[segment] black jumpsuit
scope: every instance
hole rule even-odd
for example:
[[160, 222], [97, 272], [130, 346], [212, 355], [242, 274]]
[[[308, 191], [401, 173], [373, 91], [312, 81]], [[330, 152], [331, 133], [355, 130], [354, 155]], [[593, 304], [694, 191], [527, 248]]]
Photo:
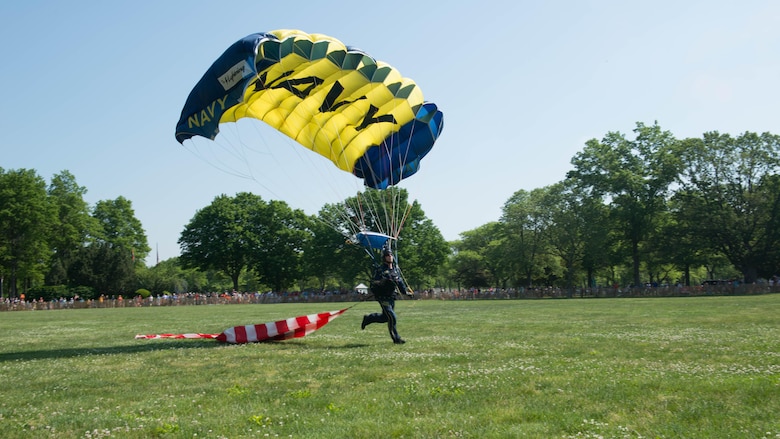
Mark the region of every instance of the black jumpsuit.
[[379, 303], [382, 309], [382, 313], [374, 313], [364, 316], [362, 327], [374, 323], [387, 323], [390, 335], [394, 343], [399, 344], [405, 342], [399, 335], [396, 328], [396, 323], [397, 319], [394, 309], [396, 290], [400, 290], [401, 293], [407, 294], [407, 287], [401, 277], [397, 267], [384, 263], [375, 270], [371, 285], [371, 291], [375, 298]]

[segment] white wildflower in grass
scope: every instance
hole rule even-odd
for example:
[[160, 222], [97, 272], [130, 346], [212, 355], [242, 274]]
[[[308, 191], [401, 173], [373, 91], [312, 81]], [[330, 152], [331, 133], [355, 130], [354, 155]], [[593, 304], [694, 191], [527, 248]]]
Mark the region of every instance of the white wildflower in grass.
[[592, 419], [583, 419], [581, 426], [581, 430], [571, 435], [564, 435], [563, 438], [568, 439], [644, 439], [644, 436], [624, 426], [619, 426], [611, 427], [609, 423]]

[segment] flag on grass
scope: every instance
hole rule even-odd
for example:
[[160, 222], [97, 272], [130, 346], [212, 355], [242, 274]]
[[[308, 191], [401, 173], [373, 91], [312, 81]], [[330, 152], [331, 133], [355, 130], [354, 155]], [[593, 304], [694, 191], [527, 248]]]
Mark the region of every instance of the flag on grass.
[[160, 339], [164, 338], [175, 339], [215, 339], [221, 342], [230, 343], [244, 343], [270, 341], [276, 341], [304, 337], [319, 329], [345, 312], [347, 308], [341, 310], [295, 317], [268, 323], [253, 325], [237, 326], [227, 329], [220, 334], [193, 333], [175, 334], [152, 334], [146, 335], [140, 334], [135, 336], [136, 339]]

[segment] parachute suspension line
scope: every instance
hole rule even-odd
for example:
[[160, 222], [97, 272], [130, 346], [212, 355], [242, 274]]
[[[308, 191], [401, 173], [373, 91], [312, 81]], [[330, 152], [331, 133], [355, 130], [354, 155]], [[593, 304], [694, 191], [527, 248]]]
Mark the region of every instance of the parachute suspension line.
[[[331, 163], [323, 163], [327, 159], [313, 149], [307, 148], [300, 148], [300, 142], [290, 142], [290, 147], [301, 160], [304, 157], [321, 178], [316, 179], [318, 186], [325, 185], [333, 195], [339, 197], [343, 196], [343, 188], [341, 191], [337, 186], [337, 182], [341, 180], [346, 181], [348, 178], [352, 183], [352, 188], [355, 188], [354, 176], [349, 176], [341, 168], [333, 168]], [[330, 153], [331, 157], [338, 155], [336, 148], [331, 147]], [[309, 143], [314, 144], [314, 136], [309, 135]], [[325, 123], [319, 123], [319, 129], [325, 129]], [[314, 120], [314, 114], [311, 114], [311, 120]]]
[[[375, 220], [374, 207], [370, 196], [361, 197], [361, 193], [358, 192], [355, 198], [356, 202], [356, 208], [359, 213], [356, 224], [361, 231], [369, 231], [369, 224], [378, 225], [378, 222]], [[377, 232], [383, 233], [383, 230], [373, 227], [378, 229]], [[370, 221], [365, 220], [368, 217]]]
[[229, 145], [211, 142], [205, 147], [201, 147], [201, 142], [197, 141], [194, 138], [184, 144], [186, 150], [216, 169], [234, 176], [245, 179], [251, 179], [251, 175], [241, 171], [231, 166], [223, 159], [223, 155], [213, 150], [218, 149], [227, 156], [237, 158], [241, 156], [237, 151], [235, 147], [228, 148]]
[[397, 192], [394, 188], [386, 191], [384, 195], [385, 195], [385, 199], [383, 201], [385, 206], [389, 205], [389, 209], [385, 207], [384, 214], [385, 222], [387, 225], [387, 229], [385, 233], [393, 237], [396, 226], [396, 217], [395, 213], [397, 212], [397, 197], [396, 192]]
[[[353, 228], [355, 232], [359, 232], [368, 231], [369, 227], [366, 221], [366, 213], [365, 208], [368, 207], [364, 204], [365, 202], [365, 197], [361, 198], [361, 193], [357, 192], [355, 196], [354, 201], [355, 205], [350, 208], [355, 211], [354, 217], [349, 219], [351, 222], [350, 224]], [[349, 199], [345, 201], [350, 201]]]
[[394, 236], [393, 237], [397, 240], [400, 233], [410, 213], [412, 205], [411, 203], [407, 203], [407, 208], [406, 208], [403, 216]]
[[392, 187], [380, 192], [381, 199], [377, 209], [382, 209], [382, 211], [377, 213], [382, 216], [384, 228], [383, 233], [394, 237], [397, 226], [399, 212], [400, 192], [396, 187]]
[[[338, 167], [326, 166], [312, 166], [320, 176], [317, 184], [325, 184], [333, 194], [340, 198], [345, 196], [344, 188], [338, 188], [336, 182], [348, 177], [356, 194], [354, 205], [350, 205], [348, 198], [338, 202], [344, 206], [335, 212], [341, 220], [341, 224], [333, 223], [323, 220], [324, 223], [349, 239], [358, 233], [367, 230], [367, 226], [365, 218], [366, 212], [357, 187], [358, 180], [343, 171], [352, 165], [346, 162], [347, 155], [343, 153], [344, 142], [341, 138], [338, 125], [331, 129], [340, 134], [333, 140], [339, 144], [331, 144], [330, 151], [330, 158]], [[310, 154], [299, 148], [293, 148], [299, 157], [305, 156], [312, 165], [316, 159], [321, 159], [322, 154], [318, 154], [312, 149]], [[316, 118], [311, 114], [310, 122], [317, 120], [319, 130], [325, 130], [328, 124], [334, 124], [332, 118]], [[308, 136], [309, 144], [315, 145], [316, 132]], [[292, 87], [296, 86], [290, 81], [285, 80]]]
[[397, 236], [403, 212], [400, 206], [400, 189], [393, 187], [383, 190], [376, 190], [370, 189], [370, 196], [366, 196], [362, 197], [361, 205], [361, 216], [362, 220], [361, 227], [364, 230], [370, 229], [389, 236]]
[[[301, 148], [302, 143], [287, 135], [283, 137], [288, 140], [285, 144], [295, 155], [300, 162], [306, 162], [319, 176], [317, 183], [320, 188], [324, 185], [329, 189], [332, 194], [340, 195], [336, 185], [337, 178], [332, 178], [334, 170], [320, 161], [326, 159], [311, 148], [307, 147]], [[288, 174], [288, 181], [292, 182], [296, 181], [295, 176], [289, 175], [288, 168], [277, 162], [280, 168]], [[283, 80], [288, 84], [291, 90], [296, 86], [288, 79]], [[312, 121], [315, 120], [313, 111], [308, 113], [307, 118]], [[315, 144], [313, 136], [309, 135], [308, 140], [311, 145]], [[284, 119], [283, 126], [287, 125], [287, 119]], [[319, 128], [324, 128], [324, 124], [320, 123]], [[326, 170], [330, 170], [331, 174], [328, 176]], [[331, 148], [331, 156], [334, 152]], [[298, 176], [299, 181], [302, 176]], [[340, 169], [337, 173], [341, 174]]]
[[[319, 176], [316, 180], [318, 187], [338, 197], [344, 196], [344, 188], [339, 189], [337, 183], [340, 179], [344, 181], [349, 179], [354, 189], [355, 185], [353, 178], [339, 169], [333, 168], [320, 161], [325, 159], [312, 150], [307, 151], [299, 147], [298, 142], [286, 135], [280, 135], [272, 140], [268, 139], [263, 132], [263, 128], [273, 128], [263, 123], [256, 123], [252, 120], [242, 120], [232, 124], [222, 124], [223, 131], [231, 131], [226, 127], [233, 127], [232, 131], [239, 140], [237, 147], [230, 142], [232, 136], [219, 135], [216, 140], [231, 143], [230, 149], [223, 147], [230, 155], [241, 160], [245, 165], [248, 174], [234, 174], [254, 181], [275, 198], [279, 198], [271, 188], [263, 184], [255, 177], [247, 151], [271, 159], [276, 166], [276, 172], [283, 174], [282, 180], [288, 184], [296, 184], [309, 176], [299, 174], [295, 175], [295, 169], [284, 164], [278, 155], [286, 153], [272, 146], [280, 143], [291, 152], [299, 163], [308, 163], [307, 168]], [[340, 224], [333, 219], [326, 219], [320, 215], [316, 215], [317, 219], [346, 238], [354, 236], [359, 230], [350, 217], [349, 207], [337, 210], [336, 214], [342, 220]], [[239, 123], [248, 124], [253, 127], [255, 133], [254, 138], [262, 140], [259, 143], [262, 148], [254, 148], [240, 138], [241, 130], [236, 128]], [[313, 203], [316, 198], [310, 197]], [[320, 127], [325, 127], [321, 122]], [[313, 137], [310, 140], [313, 145]], [[303, 191], [304, 195], [309, 192]]]
[[357, 204], [359, 215], [358, 217], [359, 223], [356, 224], [362, 229], [366, 228], [364, 213], [360, 195], [360, 191], [356, 195]]
[[[236, 143], [232, 142], [229, 136], [224, 135], [215, 140], [206, 140], [200, 142], [201, 139], [191, 138], [181, 143], [187, 151], [200, 160], [217, 170], [228, 175], [255, 182], [266, 191], [273, 194], [273, 190], [259, 181], [255, 176], [246, 154], [244, 148], [248, 148], [244, 143], [240, 141]], [[242, 171], [225, 160], [221, 154], [216, 153], [215, 148], [224, 152], [226, 156], [231, 157], [242, 162], [244, 166], [244, 170]], [[206, 147], [200, 147], [203, 142], [208, 142]]]
[[[249, 178], [254, 181], [273, 196], [278, 197], [271, 188], [261, 183], [255, 176], [254, 170], [250, 164], [250, 160], [247, 152], [251, 152], [259, 155], [268, 154], [271, 156], [278, 165], [278, 161], [271, 151], [273, 148], [265, 148], [266, 151], [261, 150], [254, 147], [248, 142], [244, 141], [241, 130], [238, 129], [237, 123], [228, 125], [234, 134], [237, 140], [238, 146], [233, 146], [233, 149], [236, 150], [236, 157], [242, 159], [245, 167], [247, 170]], [[256, 142], [262, 145], [269, 146], [268, 142], [257, 127], [257, 124], [251, 124], [261, 140], [261, 142]], [[232, 145], [231, 139], [228, 135], [227, 139]]]
[[386, 207], [383, 204], [382, 196], [386, 194], [381, 191], [373, 191], [372, 196], [368, 197], [370, 203], [368, 206], [371, 216], [371, 222], [374, 226], [377, 232], [387, 235], [388, 228]]
[[401, 226], [400, 221], [403, 214], [403, 209], [401, 205], [401, 200], [402, 202], [400, 191], [396, 191], [393, 195], [393, 200], [394, 206], [392, 211], [396, 213], [393, 219], [393, 226], [392, 235], [397, 238]]
[[[362, 231], [366, 231], [371, 228], [380, 233], [397, 237], [400, 231], [404, 216], [400, 208], [400, 192], [393, 186], [398, 183], [392, 174], [388, 176], [393, 180], [388, 182], [389, 186], [386, 190], [370, 190], [374, 192], [367, 196], [360, 197], [361, 192], [357, 190], [356, 206], [348, 206], [346, 210], [353, 209], [355, 214], [350, 218], [349, 212], [345, 212], [343, 219], [346, 223], [354, 227], [353, 234]], [[331, 146], [331, 160], [343, 169], [347, 169], [354, 164], [346, 163], [347, 156], [341, 147], [344, 143], [338, 130], [339, 133], [334, 141], [338, 142], [338, 146]], [[373, 147], [379, 148], [388, 163], [393, 163], [393, 148], [382, 144]], [[331, 118], [323, 119], [312, 118], [311, 120], [316, 120], [321, 130], [325, 129], [326, 125], [333, 122]], [[403, 154], [400, 165], [402, 169], [405, 166], [410, 153], [407, 149]], [[373, 169], [372, 163], [368, 162], [369, 172], [379, 174], [381, 170]], [[309, 135], [310, 144], [314, 144], [313, 135]], [[331, 179], [323, 179], [330, 184]], [[399, 180], [403, 175], [399, 174]]]
[[382, 192], [383, 197], [382, 202], [384, 222], [387, 225], [385, 233], [388, 235], [397, 237], [398, 225], [401, 213], [399, 208], [400, 204], [400, 190], [394, 186]]

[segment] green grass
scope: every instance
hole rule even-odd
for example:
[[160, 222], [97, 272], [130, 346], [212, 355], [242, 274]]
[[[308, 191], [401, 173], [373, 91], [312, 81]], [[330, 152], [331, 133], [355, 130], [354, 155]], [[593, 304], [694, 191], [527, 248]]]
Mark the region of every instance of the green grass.
[[399, 301], [399, 330], [408, 343], [393, 346], [385, 328], [377, 324], [360, 331], [361, 315], [378, 310], [376, 303], [359, 304], [321, 330], [305, 338], [274, 343], [225, 345], [213, 340], [134, 340], [136, 333], [220, 332], [228, 327], [338, 309], [340, 304], [241, 305], [13, 312], [0, 313], [0, 438], [243, 438], [266, 437], [323, 438], [432, 437], [515, 438], [780, 438], [780, 295], [742, 297], [505, 301]]

